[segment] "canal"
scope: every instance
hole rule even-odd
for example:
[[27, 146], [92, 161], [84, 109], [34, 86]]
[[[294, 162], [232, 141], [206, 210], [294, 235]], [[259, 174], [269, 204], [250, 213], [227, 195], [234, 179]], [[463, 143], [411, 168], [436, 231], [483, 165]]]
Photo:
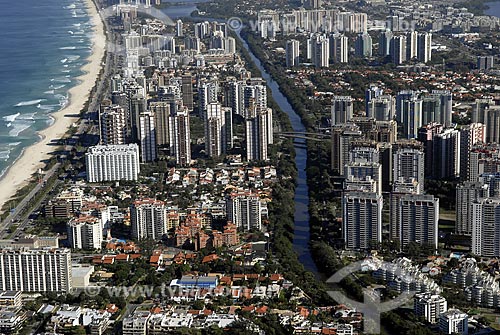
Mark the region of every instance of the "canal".
[[[309, 195], [306, 174], [307, 152], [305, 144], [305, 139], [298, 139], [294, 141], [299, 145], [295, 146], [296, 156], [296, 164], [298, 171], [298, 175], [297, 186], [295, 190], [294, 238], [293, 243], [294, 249], [298, 255], [300, 261], [308, 271], [318, 275], [318, 270], [311, 255], [309, 247], [310, 234], [309, 227], [309, 213], [308, 209], [309, 203]], [[263, 77], [271, 91], [273, 98], [281, 109], [287, 114], [291, 122], [294, 132], [304, 132], [305, 128], [299, 116], [293, 109], [286, 98], [281, 92], [278, 85], [267, 72], [258, 58], [254, 55], [246, 42], [241, 36], [239, 30], [235, 33], [241, 41], [244, 47], [249, 53], [254, 63], [261, 72]]]

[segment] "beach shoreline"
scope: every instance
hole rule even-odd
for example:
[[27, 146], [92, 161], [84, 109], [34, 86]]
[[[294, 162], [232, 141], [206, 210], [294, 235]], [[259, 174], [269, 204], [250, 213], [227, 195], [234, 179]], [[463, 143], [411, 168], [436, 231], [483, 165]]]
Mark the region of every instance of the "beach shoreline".
[[68, 91], [68, 104], [58, 111], [51, 114], [54, 120], [53, 124], [38, 133], [41, 140], [24, 149], [22, 153], [12, 165], [8, 168], [0, 179], [0, 208], [14, 196], [20, 189], [28, 184], [32, 178], [32, 175], [45, 166], [44, 161], [50, 159], [52, 154], [58, 148], [52, 144], [54, 140], [60, 139], [67, 133], [71, 126], [80, 120], [80, 111], [83, 109], [89, 98], [91, 90], [94, 88], [100, 72], [103, 67], [102, 63], [105, 55], [106, 38], [104, 30], [104, 26], [93, 0], [85, 0], [88, 14], [92, 21], [92, 52], [86, 60], [87, 62], [82, 68], [83, 75], [76, 78], [79, 83]]

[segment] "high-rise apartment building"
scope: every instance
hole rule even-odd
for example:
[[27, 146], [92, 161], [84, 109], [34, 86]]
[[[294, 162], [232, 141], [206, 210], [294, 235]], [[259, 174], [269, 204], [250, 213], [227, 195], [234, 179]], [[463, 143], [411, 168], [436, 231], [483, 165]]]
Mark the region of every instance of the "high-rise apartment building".
[[485, 143], [486, 128], [483, 124], [479, 123], [472, 123], [472, 124], [464, 126], [460, 128], [460, 177], [461, 181], [470, 180], [470, 154], [472, 150], [473, 146], [479, 143]]
[[354, 103], [351, 96], [335, 96], [332, 98], [331, 115], [331, 121], [332, 125], [341, 124], [346, 123], [353, 118], [353, 114], [354, 110], [353, 107]]
[[348, 63], [349, 57], [348, 59], [349, 51], [349, 41], [348, 37], [342, 34], [334, 34], [331, 39], [330, 43], [331, 49], [330, 55], [334, 63]]
[[417, 138], [418, 130], [422, 125], [422, 101], [419, 96], [418, 92], [412, 91], [401, 91], [396, 98], [396, 119], [401, 129], [401, 134], [404, 138], [411, 139]]
[[451, 127], [452, 123], [452, 96], [449, 90], [433, 90], [432, 93], [427, 95], [422, 98], [422, 124], [426, 124], [434, 122], [439, 123], [446, 127]]
[[489, 185], [484, 185], [480, 182], [469, 182], [467, 181], [462, 184], [457, 186], [456, 193], [456, 232], [459, 234], [470, 235], [472, 234], [473, 218], [473, 203], [480, 199], [489, 197]]
[[0, 251], [0, 290], [7, 291], [40, 292], [70, 292], [72, 288], [72, 278], [71, 253], [69, 249], [20, 249], [16, 250], [10, 249], [4, 249]]
[[116, 145], [125, 144], [127, 139], [126, 120], [125, 110], [119, 106], [111, 106], [107, 107], [100, 113], [99, 118], [100, 134], [101, 138], [100, 143], [104, 145]]
[[256, 116], [251, 118], [247, 118], [245, 125], [246, 149], [247, 160], [250, 161], [254, 160], [263, 161], [268, 160], [268, 145], [273, 143], [273, 118], [271, 109], [267, 109], [264, 111], [258, 112]]
[[206, 114], [204, 118], [205, 142], [205, 152], [208, 157], [218, 157], [227, 151], [227, 143], [225, 115], [225, 108], [219, 103], [211, 103], [207, 105]]
[[478, 200], [473, 203], [472, 226], [472, 253], [479, 256], [488, 257], [500, 257], [500, 239], [496, 237], [500, 236], [500, 198], [484, 198]]
[[198, 95], [198, 105], [200, 116], [203, 117], [203, 113], [205, 112], [206, 108], [209, 103], [214, 103], [218, 102], [219, 86], [218, 82], [214, 81], [207, 82], [202, 82], [199, 84]]
[[418, 48], [418, 32], [414, 31], [413, 31], [406, 33], [406, 39], [407, 43], [406, 47], [406, 59], [409, 60], [415, 59], [417, 58]]
[[398, 65], [400, 65], [406, 62], [407, 50], [406, 51], [407, 45], [407, 40], [406, 36], [402, 35], [398, 35], [400, 36], [393, 36], [390, 43], [390, 53], [392, 60], [392, 62]]
[[309, 42], [311, 43], [312, 61], [316, 68], [327, 67], [329, 66], [330, 58], [330, 41], [326, 36], [322, 35], [318, 35], [311, 38], [313, 39]]
[[156, 142], [159, 147], [167, 147], [169, 144], [169, 124], [168, 120], [171, 113], [172, 106], [175, 108], [175, 103], [168, 101], [159, 101], [157, 102], [152, 102], [149, 107], [154, 116], [154, 122], [156, 138]]
[[363, 139], [363, 133], [357, 125], [353, 123], [347, 123], [345, 124], [340, 124], [332, 126], [332, 169], [336, 174], [341, 175], [345, 175], [345, 165], [349, 163], [349, 152], [351, 148], [351, 142], [355, 140]]
[[456, 129], [448, 128], [439, 133], [434, 136], [433, 145], [433, 177], [440, 179], [453, 179], [460, 176], [460, 165], [461, 161], [460, 152], [460, 131]]
[[67, 231], [69, 243], [72, 249], [93, 250], [101, 250], [103, 239], [103, 226], [101, 221], [98, 217], [90, 216], [81, 216], [76, 218], [72, 218], [67, 224]]
[[434, 164], [435, 164], [433, 157], [434, 153], [434, 142], [436, 138], [435, 136], [443, 131], [443, 126], [438, 123], [432, 122], [425, 125], [418, 130], [418, 141], [422, 143], [424, 147], [425, 157], [425, 176], [432, 176], [434, 172], [435, 168]]
[[186, 106], [189, 111], [193, 111], [193, 77], [191, 74], [187, 73], [182, 75], [181, 79], [182, 83], [182, 97], [183, 105]]
[[404, 196], [413, 194], [416, 195], [421, 194], [421, 189], [418, 182], [414, 179], [407, 179], [401, 178], [398, 180], [393, 181], [392, 190], [391, 189], [389, 200], [390, 198], [390, 238], [394, 241], [401, 241], [402, 234], [401, 229], [401, 222], [400, 209], [401, 211], [400, 201]]
[[389, 30], [386, 30], [380, 34], [379, 41], [379, 47], [378, 52], [379, 50], [379, 55], [383, 57], [389, 56], [391, 53], [391, 42], [393, 37], [393, 33]]
[[382, 213], [383, 201], [382, 196], [376, 193], [362, 192], [345, 192], [342, 199], [343, 219], [343, 236], [346, 249], [362, 250], [366, 250], [371, 248], [382, 241]]
[[258, 195], [253, 193], [233, 193], [226, 198], [226, 209], [228, 221], [230, 221], [237, 226], [238, 229], [244, 231], [257, 230], [261, 230], [262, 226], [262, 204]]
[[191, 164], [191, 144], [189, 111], [184, 108], [169, 116], [169, 136], [170, 156], [175, 157], [176, 164], [180, 166], [186, 166]]
[[372, 57], [372, 40], [371, 36], [367, 33], [362, 33], [357, 36], [357, 37], [355, 45], [355, 53], [357, 57]]
[[402, 141], [393, 145], [393, 182], [401, 179], [405, 181], [414, 179], [419, 183], [420, 193], [423, 193], [424, 188], [425, 166], [424, 152], [421, 143], [414, 141]]
[[432, 33], [424, 32], [426, 33], [419, 33], [417, 38], [418, 40], [417, 55], [417, 59], [421, 62], [426, 63], [431, 61], [432, 55]]
[[367, 104], [366, 114], [368, 118], [373, 118], [378, 121], [388, 121], [393, 120], [395, 113], [395, 99], [390, 95], [383, 95], [376, 97], [372, 98]]
[[300, 57], [300, 44], [298, 40], [293, 39], [286, 42], [286, 66], [289, 67], [295, 67], [299, 66], [300, 62], [299, 55]]
[[130, 214], [132, 237], [137, 240], [146, 239], [150, 238], [151, 239], [157, 240], [161, 239], [163, 235], [167, 233], [167, 216], [164, 202], [153, 199], [143, 199], [134, 201], [131, 207]]
[[438, 242], [438, 231], [439, 209], [439, 199], [431, 195], [415, 195], [409, 194], [402, 196], [399, 200], [399, 219], [397, 224], [400, 226], [401, 238], [401, 247], [404, 248], [411, 242], [430, 246], [437, 250]]
[[155, 117], [154, 113], [150, 111], [147, 111], [139, 116], [139, 130], [140, 152], [142, 162], [151, 162], [157, 160], [157, 143], [156, 141], [157, 137], [155, 125]]

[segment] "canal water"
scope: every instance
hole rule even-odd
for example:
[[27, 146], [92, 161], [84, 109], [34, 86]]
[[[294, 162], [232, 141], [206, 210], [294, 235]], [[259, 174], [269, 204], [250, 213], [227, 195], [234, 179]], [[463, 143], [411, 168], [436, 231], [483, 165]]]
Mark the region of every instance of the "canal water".
[[[307, 270], [318, 276], [318, 270], [314, 262], [310, 252], [309, 245], [310, 234], [309, 227], [309, 213], [308, 209], [309, 203], [309, 195], [306, 174], [307, 150], [305, 147], [305, 139], [298, 139], [293, 142], [298, 144], [295, 148], [296, 154], [296, 164], [298, 171], [298, 177], [294, 200], [295, 202], [294, 235], [293, 246], [299, 257], [300, 262], [304, 265]], [[279, 89], [279, 86], [266, 71], [257, 57], [253, 54], [245, 40], [241, 36], [238, 30], [237, 35], [250, 55], [255, 64], [262, 74], [263, 79], [265, 80], [272, 93], [273, 98], [281, 109], [287, 114], [291, 122], [294, 132], [303, 132], [306, 130], [299, 116], [293, 109], [286, 98]]]

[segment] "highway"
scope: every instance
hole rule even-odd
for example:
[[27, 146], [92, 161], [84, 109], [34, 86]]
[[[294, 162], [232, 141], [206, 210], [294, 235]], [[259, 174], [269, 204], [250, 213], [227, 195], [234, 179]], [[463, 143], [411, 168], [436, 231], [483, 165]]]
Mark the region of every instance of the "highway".
[[[42, 179], [28, 194], [25, 198], [23, 198], [0, 225], [0, 237], [5, 238], [5, 235], [8, 234], [7, 231], [11, 225], [17, 222], [20, 218], [20, 216], [28, 205], [29, 205], [35, 197], [44, 187], [48, 179], [52, 177], [59, 168], [61, 164], [58, 162], [49, 170], [45, 174]], [[25, 212], [24, 215], [28, 215]]]

